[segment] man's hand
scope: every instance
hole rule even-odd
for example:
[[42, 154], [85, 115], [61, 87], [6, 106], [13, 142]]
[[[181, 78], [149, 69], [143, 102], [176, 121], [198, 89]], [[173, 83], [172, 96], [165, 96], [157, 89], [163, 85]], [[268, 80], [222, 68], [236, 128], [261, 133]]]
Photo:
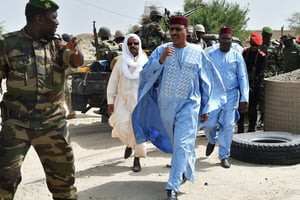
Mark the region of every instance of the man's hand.
[[248, 102], [240, 102], [239, 105], [239, 111], [242, 113], [244, 113], [248, 111]]
[[77, 40], [79, 39], [75, 36], [73, 37], [71, 37], [71, 38], [68, 42], [64, 43], [60, 43], [60, 47], [68, 49], [70, 49], [71, 53], [72, 54], [73, 54], [77, 55], [78, 53], [77, 45], [79, 44], [80, 40]]
[[208, 117], [209, 117], [209, 113], [208, 113], [201, 115], [201, 117], [200, 122], [203, 123], [206, 121], [207, 121]]
[[166, 61], [167, 57], [168, 56], [172, 56], [174, 53], [174, 48], [171, 46], [166, 46], [168, 47], [164, 48], [163, 53], [160, 59], [159, 58], [159, 63], [162, 64]]
[[108, 108], [107, 111], [109, 116], [111, 116], [114, 111], [114, 104], [108, 104]]

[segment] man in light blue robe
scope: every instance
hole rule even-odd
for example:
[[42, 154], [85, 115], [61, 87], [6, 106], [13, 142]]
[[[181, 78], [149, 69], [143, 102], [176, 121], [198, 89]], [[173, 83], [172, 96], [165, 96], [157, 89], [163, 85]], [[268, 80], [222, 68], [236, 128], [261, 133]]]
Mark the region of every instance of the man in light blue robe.
[[216, 141], [219, 143], [219, 157], [221, 160], [221, 166], [228, 169], [230, 165], [229, 159], [230, 155], [230, 150], [236, 122], [239, 118], [238, 109], [242, 112], [246, 112], [248, 108], [249, 96], [249, 84], [247, 70], [243, 57], [239, 52], [232, 48], [230, 48], [232, 43], [232, 28], [228, 27], [220, 28], [219, 38], [220, 40], [220, 47], [218, 48], [207, 49], [206, 51], [220, 73], [226, 90], [227, 98], [227, 103], [219, 110], [213, 111], [210, 115], [209, 119], [200, 127], [204, 127], [204, 130], [207, 138], [209, 142], [206, 149], [206, 156], [209, 156], [213, 152]]
[[171, 42], [161, 45], [154, 50], [140, 75], [139, 96], [138, 103], [133, 113], [133, 126], [137, 144], [150, 141], [157, 147], [163, 151], [172, 154], [170, 175], [166, 188], [169, 200], [177, 199], [177, 193], [182, 182], [186, 180], [194, 181], [195, 160], [195, 142], [197, 133], [199, 129], [200, 121], [204, 122], [208, 117], [208, 113], [221, 107], [226, 101], [226, 97], [224, 87], [220, 75], [208, 57], [199, 45], [191, 44], [186, 41], [187, 29], [188, 23], [186, 17], [180, 16], [175, 16], [169, 19]]

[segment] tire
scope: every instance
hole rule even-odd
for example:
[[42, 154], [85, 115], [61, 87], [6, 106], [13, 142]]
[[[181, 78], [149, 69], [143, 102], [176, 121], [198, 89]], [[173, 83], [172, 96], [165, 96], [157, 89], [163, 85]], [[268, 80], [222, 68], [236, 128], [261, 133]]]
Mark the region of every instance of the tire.
[[284, 132], [278, 132], [267, 131], [263, 132], [256, 132], [236, 134], [233, 137], [231, 148], [231, 157], [241, 161], [260, 164], [289, 165], [300, 163], [300, 135], [293, 134]]

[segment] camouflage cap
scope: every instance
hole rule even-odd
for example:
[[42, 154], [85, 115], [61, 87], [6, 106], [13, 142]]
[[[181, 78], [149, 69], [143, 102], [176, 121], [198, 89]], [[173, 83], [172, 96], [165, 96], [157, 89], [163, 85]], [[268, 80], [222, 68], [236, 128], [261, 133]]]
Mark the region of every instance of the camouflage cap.
[[266, 33], [270, 35], [274, 34], [273, 33], [273, 32], [272, 28], [268, 27], [263, 27], [262, 32]]
[[52, 9], [59, 9], [58, 3], [57, 5], [54, 1], [50, 0], [29, 0], [28, 4], [34, 6], [44, 9], [48, 10], [49, 8], [49, 10]]

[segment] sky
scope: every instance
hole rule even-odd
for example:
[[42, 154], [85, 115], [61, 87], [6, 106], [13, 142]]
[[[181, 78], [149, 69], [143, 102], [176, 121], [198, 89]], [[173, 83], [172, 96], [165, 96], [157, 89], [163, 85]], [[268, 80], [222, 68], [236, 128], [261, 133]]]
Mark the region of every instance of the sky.
[[[155, 0], [151, 1], [147, 0], [55, 0], [60, 6], [58, 13], [59, 26], [57, 31], [59, 34], [66, 33], [75, 35], [83, 33], [92, 33], [93, 29], [93, 21], [95, 21], [97, 30], [103, 26], [109, 27], [113, 33], [120, 28], [126, 32], [134, 25], [138, 23], [145, 11], [145, 6], [156, 5], [171, 11], [171, 13], [184, 10], [183, 9], [184, 0]], [[230, 3], [237, 3], [243, 8], [249, 7], [248, 17], [250, 18], [247, 25], [247, 30], [260, 30], [265, 26], [269, 26], [278, 31], [282, 26], [286, 29], [288, 29], [288, 24], [287, 19], [291, 17], [295, 12], [300, 12], [299, 5], [297, 0], [225, 0]], [[22, 29], [26, 22], [24, 13], [25, 7], [28, 0], [10, 0], [0, 6], [0, 22], [4, 29], [4, 33]], [[209, 0], [203, 0], [204, 3], [209, 3]]]

